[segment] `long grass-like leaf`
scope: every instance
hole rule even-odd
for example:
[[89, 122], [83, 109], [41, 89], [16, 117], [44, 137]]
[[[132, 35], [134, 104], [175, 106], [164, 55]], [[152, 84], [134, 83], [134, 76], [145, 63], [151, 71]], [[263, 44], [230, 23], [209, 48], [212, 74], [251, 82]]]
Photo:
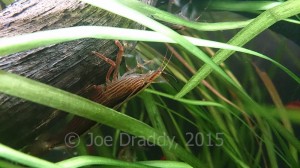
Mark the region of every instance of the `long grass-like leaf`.
[[180, 156], [181, 159], [194, 166], [199, 167], [203, 164], [190, 153], [185, 150], [174, 142], [163, 133], [158, 131], [154, 129], [148, 125], [140, 121], [126, 115], [119, 113], [114, 110], [81, 97], [56, 88], [22, 77], [17, 75], [2, 71], [0, 71], [0, 79], [1, 83], [0, 87], [0, 91], [7, 94], [18, 97], [34, 102], [51, 107], [71, 113], [97, 122], [105, 124], [112, 127], [116, 128], [147, 140], [160, 146], [166, 150], [173, 152], [176, 156]]
[[175, 100], [179, 102], [180, 102], [193, 105], [206, 106], [214, 106], [218, 107], [225, 108], [223, 105], [215, 102], [205, 101], [191, 100], [180, 98], [175, 98], [174, 96], [170, 95], [160, 92], [154, 90], [146, 89], [145, 90], [145, 91], [151, 93], [164, 97]]
[[175, 168], [191, 168], [191, 166], [187, 164], [181, 162], [171, 161], [142, 161], [133, 163], [117, 160], [102, 157], [92, 156], [78, 156], [80, 157], [76, 157], [59, 162], [56, 164], [66, 168], [72, 168], [85, 166], [94, 165], [105, 165], [110, 166], [129, 167], [148, 168], [152, 168], [157, 167], [166, 168], [170, 167]]
[[53, 163], [37, 158], [23, 153], [16, 150], [10, 148], [2, 144], [0, 144], [0, 157], [3, 158], [10, 160], [15, 161], [19, 163], [23, 164], [27, 166], [39, 168], [42, 167], [60, 168], [62, 167], [57, 165], [56, 165]]
[[[140, 30], [127, 29], [111, 27], [89, 26], [81, 26], [77, 27], [65, 28], [60, 29], [44, 31], [38, 32], [0, 39], [0, 55], [4, 56], [10, 54], [35, 48], [69, 41], [85, 38], [117, 39], [122, 40], [148, 41], [155, 42], [161, 42], [176, 43], [174, 40], [157, 32]], [[294, 79], [300, 83], [300, 78], [296, 76], [296, 75], [279, 63], [268, 57], [262, 54], [243, 48], [223, 43], [207, 40], [184, 36], [183, 37], [195, 45], [199, 46], [203, 46], [215, 48], [220, 48], [230, 50], [237, 51], [249, 54], [265, 59], [271, 62], [280, 68], [284, 71]]]
[[266, 10], [270, 9], [279, 5], [283, 3], [283, 2], [264, 1], [255, 1], [237, 2], [238, 1], [231, 2], [218, 1], [211, 3], [209, 6], [210, 9], [220, 10], [233, 11], [251, 11]]
[[[152, 95], [145, 92], [140, 94], [142, 94], [142, 95], [145, 106], [150, 120], [151, 121], [151, 125], [158, 130], [165, 133], [165, 134], [169, 135], [167, 131], [166, 127], [162, 119], [161, 115], [157, 106], [155, 103], [154, 99]], [[169, 152], [164, 150], [164, 154], [168, 159], [172, 160], [176, 160], [176, 158], [173, 154]]]
[[[294, 0], [290, 0], [264, 12], [232, 38], [228, 43], [233, 45], [242, 46], [255, 37], [263, 31], [278, 21], [300, 13], [300, 1]], [[198, 70], [197, 74], [193, 76], [190, 80], [182, 89], [175, 97], [182, 97], [190, 91], [195, 87], [214, 70], [209, 66], [205, 65], [200, 69]], [[219, 64], [226, 60], [228, 57], [234, 53], [234, 51], [224, 50], [219, 50], [213, 59], [215, 63]], [[300, 83], [299, 77], [295, 76], [298, 83]]]
[[[0, 56], [5, 56], [5, 55], [27, 50], [39, 47], [66, 42], [79, 39], [88, 38], [111, 39], [127, 40], [142, 41], [157, 42], [176, 43], [173, 39], [159, 33], [151, 31], [139, 30], [121, 28], [98, 26], [80, 26], [76, 27], [63, 28], [52, 30], [43, 31], [27, 34], [4, 38], [0, 38]], [[187, 40], [194, 44], [194, 45], [233, 50], [255, 55], [259, 56], [260, 54], [256, 52], [243, 48], [235, 46], [209, 40], [193, 38], [193, 37], [182, 36]]]
[[144, 4], [138, 1], [126, 0], [122, 0], [121, 3], [125, 3], [125, 4], [129, 3], [131, 8], [132, 8], [148, 16], [161, 21], [191, 28], [201, 31], [209, 31], [226, 30], [235, 29], [244, 27], [252, 21], [252, 19], [243, 21], [228, 22], [210, 23], [205, 23], [189, 21], [179, 17], [167, 12], [163, 11], [151, 6], [147, 5]]
[[56, 164], [58, 165], [65, 168], [75, 168], [79, 167], [95, 165], [110, 166], [128, 167], [137, 168], [154, 168], [151, 166], [149, 166], [137, 163], [133, 163], [117, 160], [103, 157], [93, 156], [80, 156], [76, 157], [59, 162]]

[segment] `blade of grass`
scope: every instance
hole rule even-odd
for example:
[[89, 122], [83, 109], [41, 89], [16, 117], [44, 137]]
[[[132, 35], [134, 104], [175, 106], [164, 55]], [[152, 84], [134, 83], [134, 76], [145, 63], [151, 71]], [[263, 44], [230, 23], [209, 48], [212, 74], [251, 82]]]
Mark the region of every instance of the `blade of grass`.
[[[173, 39], [156, 32], [150, 31], [130, 29], [112, 27], [98, 26], [79, 26], [77, 27], [73, 27], [56, 29], [37, 32], [10, 37], [0, 38], [0, 56], [5, 56], [5, 55], [27, 50], [39, 47], [75, 40], [86, 38], [113, 39], [140, 41], [160, 42], [177, 43]], [[258, 56], [260, 54], [253, 51], [243, 48], [218, 42], [208, 40], [192, 38], [193, 37], [182, 36], [187, 40], [195, 45], [202, 46], [227, 49], [238, 51]]]
[[115, 166], [124, 167], [143, 168], [153, 168], [153, 166], [149, 166], [137, 163], [134, 163], [117, 160], [103, 157], [95, 156], [80, 156], [76, 157], [69, 159], [56, 163], [58, 165], [65, 168], [74, 168], [86, 166], [97, 165]]
[[11, 163], [10, 161], [0, 160], [0, 167], [7, 168], [23, 168], [23, 166], [19, 165], [14, 164], [16, 163]]
[[0, 144], [0, 157], [17, 162], [21, 164], [23, 164], [27, 166], [39, 168], [42, 167], [60, 168], [62, 167], [57, 165], [56, 165], [53, 163], [37, 158], [23, 153], [16, 150], [10, 148], [2, 144]]
[[[234, 45], [238, 46], [242, 46], [255, 37], [263, 31], [278, 21], [300, 13], [300, 1], [294, 0], [290, 0], [279, 5], [264, 12], [248, 25], [233, 37], [228, 43]], [[189, 81], [176, 96], [178, 98], [183, 96], [186, 94], [199, 84], [202, 80], [208, 76], [213, 70], [209, 65], [206, 64], [198, 70], [197, 74], [192, 77]], [[224, 50], [219, 50], [216, 54], [213, 60], [217, 65], [225, 61], [228, 57], [234, 53], [234, 51]], [[297, 79], [297, 82], [300, 83], [300, 79], [296, 75], [294, 79]]]
[[283, 3], [283, 2], [264, 1], [248, 1], [244, 2], [234, 1], [229, 1], [225, 2], [219, 1], [214, 1], [207, 7], [210, 9], [220, 10], [231, 11], [254, 11], [263, 10], [267, 10], [274, 7], [279, 5]]
[[275, 152], [276, 152], [275, 148], [274, 147], [274, 143], [272, 133], [270, 129], [270, 126], [266, 123], [262, 123], [258, 125], [260, 125], [260, 129], [265, 133], [262, 135], [262, 139], [263, 137], [265, 143], [266, 149], [267, 152], [269, 157], [270, 167], [275, 168], [279, 167], [278, 166]]
[[[154, 99], [152, 95], [146, 92], [142, 92], [144, 93], [141, 93], [141, 97], [143, 97], [143, 99], [147, 112], [148, 115], [152, 125], [153, 125], [154, 128], [166, 134], [167, 135], [169, 135], [166, 128], [159, 111], [158, 108], [155, 103]], [[169, 152], [164, 150], [164, 153], [167, 159], [170, 160], [176, 160], [176, 158], [173, 154]]]
[[222, 104], [214, 102], [208, 101], [202, 101], [194, 100], [179, 98], [175, 98], [173, 97], [175, 96], [164, 93], [149, 89], [145, 89], [144, 91], [150, 93], [151, 93], [164, 97], [181, 102], [187, 104], [193, 105], [206, 106], [214, 106], [222, 108], [225, 108]]
[[2, 71], [0, 71], [0, 79], [1, 83], [0, 88], [0, 92], [28, 100], [37, 103], [58, 109], [67, 112], [101, 123], [134, 135], [149, 141], [160, 146], [164, 149], [174, 153], [178, 157], [184, 161], [192, 165], [192, 166], [199, 167], [203, 166], [199, 159], [198, 159], [190, 153], [185, 150], [180, 146], [169, 138], [164, 134], [154, 129], [148, 125], [140, 121], [133, 118], [117, 112], [114, 110], [81, 97], [56, 88], [10, 73]]
[[[285, 128], [289, 131], [294, 135], [294, 132], [291, 124], [289, 119], [288, 118], [287, 113], [281, 100], [279, 94], [276, 89], [270, 78], [266, 73], [262, 71], [254, 64], [253, 64], [259, 76], [263, 82], [267, 89], [274, 103], [279, 110], [280, 113], [279, 114], [281, 118], [283, 124]], [[290, 144], [290, 149], [292, 154], [294, 157], [295, 160], [296, 158], [297, 160], [298, 156], [296, 149], [291, 145]]]
[[[288, 167], [300, 167], [298, 166], [299, 164], [297, 163], [299, 159], [294, 157], [292, 152], [290, 150], [289, 144], [286, 143], [286, 142], [280, 135], [276, 130], [272, 131], [274, 132], [274, 136], [275, 136], [277, 141], [275, 142], [279, 144], [280, 144], [281, 151], [279, 151], [283, 154], [279, 156], [278, 160], [281, 160], [285, 162]], [[282, 156], [284, 157], [279, 157]]]
[[[287, 131], [285, 127], [275, 118], [272, 115], [278, 116], [277, 112], [269, 113], [272, 112], [272, 108], [265, 108], [261, 106], [257, 107], [257, 106], [253, 109], [258, 109], [255, 111], [248, 111], [250, 112], [257, 116], [262, 116], [265, 121], [260, 121], [259, 124], [262, 125], [267, 122], [269, 124], [271, 129], [274, 129], [284, 137], [288, 143], [289, 142], [299, 153], [300, 151], [300, 143], [299, 141], [291, 132]], [[294, 119], [297, 121], [299, 118], [297, 114], [298, 114], [299, 114], [299, 109], [296, 114], [289, 114], [289, 119], [292, 120], [294, 116], [295, 117], [298, 119]], [[245, 107], [249, 107], [251, 106], [247, 106]], [[260, 117], [255, 117], [258, 118]], [[279, 116], [278, 118], [280, 118]], [[261, 120], [261, 118], [259, 119]]]
[[[171, 120], [174, 127], [174, 130], [171, 131], [177, 130], [176, 131], [179, 140], [177, 140], [183, 144], [186, 144], [186, 141], [183, 134], [184, 134], [184, 131], [182, 129], [181, 123], [178, 123], [178, 120], [176, 120], [174, 115], [178, 116], [178, 118], [180, 118], [191, 124], [196, 127], [197, 127], [197, 125], [182, 115], [169, 108], [167, 104], [163, 101], [161, 97], [157, 97], [161, 100], [159, 101], [162, 103], [157, 105], [162, 109], [165, 109], [167, 112]], [[191, 152], [190, 148], [188, 146], [184, 145], [185, 149], [190, 152]]]
[[296, 148], [297, 151], [300, 152], [300, 142], [294, 135], [293, 136], [291, 132], [287, 131], [286, 130], [281, 124], [282, 123], [280, 123], [273, 118], [267, 118], [266, 116], [267, 121], [270, 123], [271, 129], [274, 129], [280, 133], [286, 140], [287, 141]]
[[142, 161], [131, 163], [133, 162], [128, 162], [117, 160], [102, 157], [94, 156], [78, 156], [80, 157], [76, 157], [62, 161], [57, 163], [57, 165], [63, 166], [65, 168], [72, 168], [93, 165], [106, 165], [111, 166], [130, 167], [146, 168], [161, 167], [171, 167], [178, 168], [176, 167], [185, 168], [191, 168], [191, 166], [187, 164], [181, 162], [171, 161]]
[[158, 9], [154, 7], [149, 5], [145, 5], [139, 1], [125, 0], [120, 1], [125, 4], [130, 3], [130, 7], [148, 16], [158, 20], [174, 24], [180, 25], [191, 28], [201, 31], [209, 31], [226, 30], [235, 29], [244, 27], [252, 21], [252, 18], [251, 20], [241, 21], [230, 22], [210, 23], [205, 23], [189, 21], [182, 18], [176, 16], [172, 14]]
[[254, 67], [261, 80], [262, 80], [272, 99], [277, 108], [281, 110], [278, 111], [280, 112], [279, 114], [281, 118], [282, 122], [286, 129], [292, 133], [293, 133], [292, 125], [291, 124], [288, 118], [286, 111], [284, 110], [284, 106], [282, 100], [281, 102], [280, 96], [276, 89], [274, 84], [273, 84], [271, 79], [266, 72], [263, 71], [259, 69], [259, 67], [254, 64], [253, 65]]
[[[176, 43], [175, 41], [167, 37], [155, 32], [139, 30], [127, 29], [111, 27], [89, 26], [78, 26], [80, 27], [62, 28], [63, 29], [50, 30], [38, 32], [0, 39], [0, 56], [5, 56], [5, 55], [27, 50], [38, 47], [60, 43], [84, 38], [95, 38], [108, 39], [131, 40], [161, 42]], [[254, 55], [267, 60], [271, 62], [280, 68], [297, 81], [300, 81], [298, 77], [289, 70], [279, 63], [262, 54], [243, 48], [239, 47], [218, 42], [211, 41], [202, 39], [198, 39], [190, 37], [182, 36], [189, 41], [198, 46], [203, 46], [215, 48], [229, 49], [230, 50], [238, 51]]]
[[149, 165], [157, 167], [162, 167], [171, 168], [169, 167], [176, 168], [192, 168], [192, 167], [186, 164], [181, 162], [169, 161], [141, 161], [137, 163], [139, 163], [146, 164], [144, 165]]
[[[220, 1], [213, 1], [208, 7], [208, 9], [215, 10], [231, 11], [244, 12], [249, 12], [257, 14], [260, 14], [261, 12], [261, 11], [270, 9], [283, 3], [283, 2], [264, 1], [247, 1], [243, 2], [239, 1], [228, 1], [224, 2]], [[283, 19], [283, 20], [291, 23], [300, 24], [300, 21], [295, 19]]]
[[[221, 124], [220, 122], [223, 122], [221, 118], [219, 120], [215, 119], [210, 121], [211, 122], [215, 122], [213, 123], [217, 125], [216, 126], [220, 127], [220, 128], [224, 134], [226, 140], [223, 140], [227, 142], [226, 144], [229, 145], [228, 147], [222, 146], [224, 149], [232, 158], [237, 164], [242, 164], [239, 166], [243, 166], [247, 167], [246, 165], [248, 164], [244, 163], [243, 164], [243, 159], [241, 159], [241, 154], [237, 144], [235, 143], [237, 140], [233, 138], [231, 134], [228, 133], [226, 126], [221, 126], [225, 124]], [[148, 89], [146, 89], [146, 93], [147, 92], [159, 95], [163, 97], [172, 98], [174, 97], [172, 96], [167, 94], [152, 90]], [[183, 103], [185, 104], [184, 106], [190, 105], [190, 103]], [[229, 115], [231, 113], [224, 113], [225, 115]], [[181, 100], [174, 99], [174, 100], [179, 101]], [[196, 105], [198, 104], [193, 104], [192, 102], [192, 105]], [[198, 110], [192, 110], [194, 112]], [[213, 112], [210, 109], [211, 113]], [[210, 106], [208, 107], [212, 107], [214, 106]], [[186, 101], [189, 102], [189, 100]], [[201, 102], [200, 100], [199, 102]], [[223, 108], [225, 108], [224, 106]]]

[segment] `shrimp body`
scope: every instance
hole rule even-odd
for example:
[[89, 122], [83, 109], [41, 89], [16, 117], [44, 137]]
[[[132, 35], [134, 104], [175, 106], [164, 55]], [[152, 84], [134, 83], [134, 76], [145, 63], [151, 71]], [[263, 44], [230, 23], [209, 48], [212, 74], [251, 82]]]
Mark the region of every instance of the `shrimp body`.
[[[111, 66], [107, 73], [106, 78], [106, 83], [101, 85], [92, 85], [88, 87], [84, 90], [83, 96], [88, 98], [91, 100], [110, 108], [117, 108], [123, 103], [127, 101], [135, 95], [141, 91], [149, 86], [156, 78], [160, 76], [164, 68], [159, 68], [154, 71], [149, 71], [144, 74], [140, 74], [133, 72], [128, 72], [119, 77], [118, 76], [118, 70], [124, 50], [120, 42], [116, 41], [115, 43], [119, 48], [119, 53], [118, 51], [116, 62], [113, 61], [97, 52], [92, 52], [94, 54], [102, 59], [111, 65]], [[58, 132], [58, 133], [40, 141], [33, 143], [29, 149], [29, 153], [36, 155], [46, 151], [64, 142], [64, 138], [71, 132], [81, 136], [84, 133], [97, 123], [96, 122], [88, 119], [77, 116], [74, 116], [72, 120], [66, 125], [64, 129]], [[113, 72], [113, 78], [111, 81], [110, 78]]]

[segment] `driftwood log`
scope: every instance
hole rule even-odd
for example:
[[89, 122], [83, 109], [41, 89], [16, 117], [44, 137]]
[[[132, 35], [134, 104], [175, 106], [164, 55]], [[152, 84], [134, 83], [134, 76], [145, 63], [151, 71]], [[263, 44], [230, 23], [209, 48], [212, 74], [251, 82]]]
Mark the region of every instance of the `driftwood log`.
[[[116, 55], [117, 49], [112, 40], [84, 39], [35, 49], [28, 51], [14, 54], [0, 58], [0, 69], [24, 76], [56, 87], [74, 93], [79, 93], [89, 85], [94, 84], [100, 84], [105, 82], [105, 76], [109, 65], [91, 54], [91, 51], [97, 51], [113, 59]], [[78, 0], [19, 0], [0, 12], [0, 37], [5, 37], [45, 30], [76, 26], [89, 25], [96, 25], [133, 28], [138, 29], [143, 29], [143, 26], [131, 21], [103, 10], [86, 4]], [[15, 148], [20, 148], [31, 143], [37, 136], [46, 132], [64, 117], [66, 113], [14, 97], [6, 95], [0, 93], [0, 142]], [[155, 0], [142, 0], [143, 2], [154, 5]]]

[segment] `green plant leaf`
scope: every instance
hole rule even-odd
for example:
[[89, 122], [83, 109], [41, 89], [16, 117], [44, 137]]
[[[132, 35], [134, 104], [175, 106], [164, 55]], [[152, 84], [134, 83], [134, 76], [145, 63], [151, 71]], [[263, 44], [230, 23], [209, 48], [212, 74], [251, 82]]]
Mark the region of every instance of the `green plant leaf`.
[[[300, 13], [300, 1], [294, 0], [290, 0], [264, 12], [256, 18], [248, 25], [244, 28], [231, 39], [228, 43], [234, 45], [238, 46], [242, 46], [255, 37], [263, 31], [278, 21]], [[210, 66], [206, 64], [198, 70], [198, 71], [189, 81], [176, 96], [178, 98], [183, 96], [194, 88], [214, 70]], [[213, 60], [217, 65], [225, 61], [228, 57], [234, 53], [234, 51], [224, 50], [219, 50], [216, 54]], [[300, 83], [299, 77], [294, 76], [297, 80], [298, 83]]]
[[28, 100], [37, 103], [58, 109], [67, 112], [104, 124], [131, 134], [149, 141], [160, 146], [164, 149], [168, 151], [173, 152], [176, 156], [180, 156], [186, 162], [199, 168], [202, 164], [199, 160], [190, 153], [185, 150], [173, 141], [163, 133], [158, 131], [154, 129], [148, 125], [140, 121], [126, 115], [104, 106], [81, 97], [59, 89], [49, 86], [45, 84], [13, 74], [4, 71], [0, 71], [0, 79], [1, 83], [0, 88], [0, 92]]
[[23, 164], [27, 166], [39, 168], [42, 167], [60, 168], [62, 167], [57, 165], [56, 165], [53, 163], [37, 158], [23, 153], [16, 150], [10, 148], [0, 143], [0, 157], [3, 158], [10, 160], [15, 161], [19, 163]]
[[147, 5], [144, 4], [138, 1], [126, 0], [119, 1], [126, 5], [126, 4], [130, 4], [130, 8], [134, 9], [140, 12], [149, 17], [162, 21], [178, 25], [183, 26], [201, 31], [209, 31], [226, 30], [235, 29], [244, 27], [252, 21], [252, 19], [243, 21], [226, 22], [212, 23], [205, 23], [190, 21], [174, 15], [170, 13], [163, 11], [151, 6]]

